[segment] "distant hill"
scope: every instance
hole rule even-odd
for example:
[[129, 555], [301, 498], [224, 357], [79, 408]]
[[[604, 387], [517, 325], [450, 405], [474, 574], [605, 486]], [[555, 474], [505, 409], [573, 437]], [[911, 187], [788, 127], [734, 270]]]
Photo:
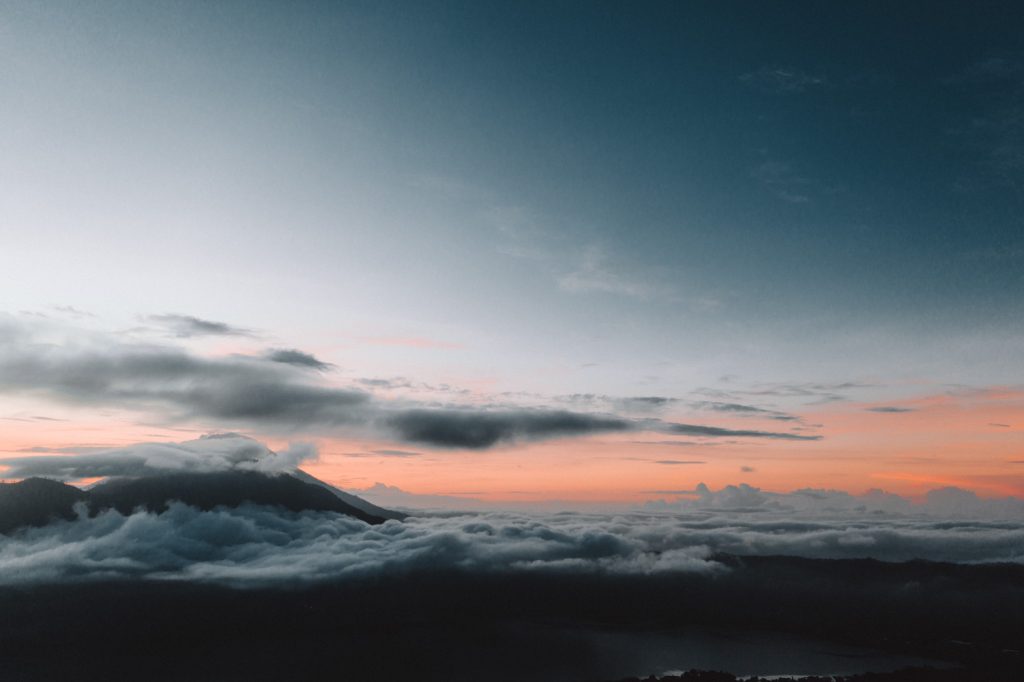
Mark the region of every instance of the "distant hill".
[[0, 533], [8, 533], [20, 527], [44, 525], [55, 519], [72, 519], [76, 516], [73, 510], [74, 503], [87, 499], [87, 493], [72, 486], [55, 481], [39, 478], [29, 478], [17, 483], [0, 484]]
[[289, 474], [267, 474], [251, 471], [229, 471], [210, 473], [174, 473], [144, 477], [111, 479], [86, 490], [47, 479], [33, 478], [11, 484], [0, 484], [0, 533], [8, 533], [23, 526], [42, 526], [54, 520], [75, 518], [74, 504], [85, 501], [91, 514], [112, 508], [126, 515], [141, 507], [157, 514], [167, 510], [169, 502], [178, 501], [205, 511], [220, 506], [237, 507], [245, 503], [275, 506], [292, 511], [330, 511], [356, 518], [371, 524], [379, 524], [390, 518], [401, 519], [404, 515], [379, 508], [351, 495], [336, 490], [305, 473], [302, 480]]

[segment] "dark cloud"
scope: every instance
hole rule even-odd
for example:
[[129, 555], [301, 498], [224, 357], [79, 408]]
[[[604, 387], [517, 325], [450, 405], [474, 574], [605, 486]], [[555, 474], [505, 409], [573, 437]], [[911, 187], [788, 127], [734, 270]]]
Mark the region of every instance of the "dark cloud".
[[[173, 347], [118, 343], [106, 337], [88, 346], [70, 342], [63, 345], [34, 343], [15, 333], [14, 342], [0, 348], [0, 392], [17, 392], [72, 404], [140, 410], [166, 422], [196, 421], [218, 428], [246, 428], [290, 432], [302, 430], [335, 433], [341, 430], [359, 430], [395, 436], [406, 442], [441, 447], [483, 449], [502, 443], [578, 436], [609, 432], [650, 431], [706, 437], [742, 437], [817, 441], [818, 436], [673, 423], [651, 418], [641, 419], [606, 413], [491, 405], [477, 408], [448, 405], [429, 408], [413, 401], [400, 404], [375, 401], [369, 392], [324, 384], [304, 369], [310, 364], [303, 354], [288, 356], [293, 362], [265, 362], [246, 356], [204, 358]], [[635, 404], [660, 405], [672, 399], [647, 395], [633, 400]]]
[[718, 437], [740, 437], [807, 441], [822, 440], [822, 435], [804, 435], [789, 433], [754, 430], [732, 429], [702, 425], [675, 423], [661, 423], [657, 429], [667, 433], [695, 436]]
[[895, 406], [877, 406], [866, 408], [866, 411], [878, 413], [906, 413], [916, 411], [912, 408]]
[[657, 460], [652, 463], [663, 465], [692, 465], [705, 464], [705, 461], [689, 460]]
[[388, 379], [380, 378], [362, 378], [355, 380], [361, 384], [373, 388], [389, 389], [406, 388], [410, 388], [414, 385], [408, 380], [401, 377]]
[[358, 452], [346, 453], [345, 457], [360, 458], [386, 457], [401, 458], [422, 457], [422, 453], [412, 451], [389, 449], [376, 449], [368, 452]]
[[692, 406], [698, 409], [729, 413], [754, 414], [772, 414], [774, 411], [749, 405], [734, 403], [707, 401], [694, 402]]
[[295, 349], [270, 349], [263, 357], [269, 361], [291, 365], [300, 367], [304, 367], [322, 371], [332, 368], [334, 365], [320, 360], [311, 354]]
[[252, 330], [233, 326], [223, 322], [207, 320], [188, 315], [168, 314], [150, 316], [146, 319], [169, 330], [176, 336], [182, 338], [209, 336], [256, 336]]
[[1003, 423], [989, 423], [988, 425], [993, 427], [1006, 428], [1010, 428], [1011, 425]]
[[387, 417], [385, 423], [401, 438], [406, 441], [441, 447], [481, 449], [512, 441], [574, 436], [613, 431], [626, 431], [635, 428], [634, 423], [626, 419], [558, 410], [514, 410], [492, 411], [461, 409], [411, 409]]
[[244, 358], [204, 359], [173, 348], [141, 346], [115, 346], [107, 348], [78, 350], [31, 347], [0, 354], [0, 390], [26, 392], [71, 403], [161, 410], [172, 419], [204, 418], [240, 425], [258, 423], [263, 427], [294, 428], [305, 425], [351, 423], [355, 418], [354, 411], [369, 402], [369, 395], [360, 391], [312, 385], [292, 365], [258, 363]]
[[678, 401], [674, 398], [661, 396], [634, 396], [619, 399], [618, 404], [624, 408], [639, 411], [643, 411], [665, 407]]
[[405, 458], [408, 457], [414, 457], [421, 456], [422, 453], [411, 451], [391, 449], [377, 449], [370, 452], [380, 456]]
[[756, 471], [756, 469], [752, 467], [748, 466], [741, 466], [740, 471], [744, 473], [752, 473]]

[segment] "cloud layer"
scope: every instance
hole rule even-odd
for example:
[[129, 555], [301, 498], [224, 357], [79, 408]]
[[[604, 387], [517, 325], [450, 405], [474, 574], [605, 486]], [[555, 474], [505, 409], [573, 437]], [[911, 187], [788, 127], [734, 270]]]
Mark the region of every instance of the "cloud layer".
[[718, 552], [748, 556], [788, 555], [817, 558], [871, 558], [899, 561], [915, 558], [943, 561], [1024, 561], [1024, 530], [1017, 524], [986, 522], [951, 522], [911, 518], [880, 520], [835, 519], [818, 523], [724, 513], [695, 512], [683, 515], [639, 513], [614, 515], [561, 514], [453, 513], [428, 516], [371, 526], [331, 512], [282, 513], [269, 508], [250, 506], [204, 512], [175, 503], [162, 515], [140, 512], [125, 516], [114, 511], [26, 530], [11, 538], [0, 538], [0, 585], [126, 577], [249, 585], [277, 584], [454, 570], [476, 573], [524, 573], [641, 575], [675, 573], [710, 575], [730, 570], [715, 558]]
[[41, 457], [31, 456], [0, 459], [0, 466], [6, 466], [5, 477], [22, 479], [35, 476], [67, 480], [98, 477], [123, 476], [142, 476], [174, 472], [208, 473], [235, 469], [272, 473], [291, 472], [307, 461], [313, 460], [318, 456], [315, 447], [305, 443], [295, 444], [283, 451], [274, 452], [258, 441], [236, 434], [218, 434], [180, 443], [142, 443], [116, 448], [90, 448], [85, 452]]
[[[446, 448], [483, 449], [506, 443], [614, 432], [649, 431], [714, 438], [725, 437], [814, 441], [821, 437], [791, 433], [676, 423], [658, 419], [625, 417], [614, 413], [572, 411], [547, 407], [525, 407], [486, 403], [480, 406], [423, 404], [382, 400], [366, 390], [326, 383], [314, 370], [326, 370], [329, 365], [298, 349], [274, 350], [263, 356], [201, 357], [178, 347], [119, 342], [109, 336], [82, 340], [65, 330], [62, 338], [44, 340], [30, 328], [0, 318], [0, 392], [17, 393], [81, 406], [121, 408], [147, 412], [151, 418], [168, 423], [195, 422], [218, 428], [257, 428], [263, 431], [333, 433], [361, 431], [422, 445]], [[643, 405], [662, 404], [669, 399], [641, 398]]]

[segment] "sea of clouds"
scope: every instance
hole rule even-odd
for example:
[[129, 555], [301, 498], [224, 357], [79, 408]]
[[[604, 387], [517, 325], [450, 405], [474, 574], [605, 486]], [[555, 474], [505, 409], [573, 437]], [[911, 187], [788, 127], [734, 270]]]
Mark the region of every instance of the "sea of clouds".
[[[112, 509], [91, 517], [82, 508], [78, 518], [0, 536], [0, 585], [115, 579], [179, 580], [250, 586], [295, 584], [443, 571], [634, 575], [678, 573], [711, 575], [731, 570], [716, 555], [766, 556], [783, 555], [824, 559], [870, 558], [887, 561], [1024, 562], [1024, 502], [1016, 498], [984, 499], [969, 491], [952, 488], [931, 491], [923, 504], [877, 490], [858, 496], [843, 492], [812, 489], [776, 494], [743, 484], [714, 491], [702, 484], [692, 491], [662, 491], [671, 499], [632, 509], [605, 513], [480, 510], [414, 510], [408, 519], [373, 525], [333, 512], [289, 512], [279, 508], [251, 505], [202, 511], [177, 502], [161, 515], [140, 510], [126, 516]], [[313, 446], [298, 444], [277, 454], [255, 440], [236, 434], [219, 434], [181, 443], [145, 443], [119, 448], [86, 448], [69, 454], [10, 458], [0, 461], [17, 477], [41, 475], [68, 480], [81, 477], [157, 475], [177, 471], [256, 470], [271, 474], [286, 472], [317, 456]], [[384, 505], [404, 498], [375, 499]]]
[[117, 579], [181, 580], [245, 586], [267, 586], [453, 570], [490, 573], [561, 572], [596, 574], [641, 575], [673, 572], [711, 574], [730, 570], [716, 559], [716, 552], [745, 555], [788, 555], [826, 559], [869, 558], [891, 561], [918, 559], [959, 562], [1024, 562], [1024, 530], [1019, 523], [984, 520], [941, 520], [924, 516], [798, 520], [784, 514], [718, 511], [612, 514], [536, 514], [501, 512], [430, 514], [374, 526], [331, 512], [291, 513], [268, 507], [248, 506], [204, 512], [175, 502], [163, 515], [140, 511], [125, 516], [113, 510], [25, 530], [0, 540], [0, 585]]

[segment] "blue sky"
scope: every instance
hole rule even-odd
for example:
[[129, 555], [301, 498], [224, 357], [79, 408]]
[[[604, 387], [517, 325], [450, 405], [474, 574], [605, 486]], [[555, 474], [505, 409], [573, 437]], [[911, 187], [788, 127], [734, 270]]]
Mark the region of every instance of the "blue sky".
[[[1013, 4], [627, 3], [46, 3], [11, 2], [0, 8], [0, 267], [0, 309], [14, 315], [61, 317], [131, 337], [155, 314], [195, 316], [257, 331], [263, 345], [304, 349], [337, 366], [337, 377], [406, 377], [467, 387], [492, 397], [505, 393], [691, 396], [778, 383], [863, 384], [859, 399], [876, 401], [963, 386], [1019, 385], [1024, 291], [1024, 49], [1019, 11]], [[196, 345], [204, 352], [230, 352], [248, 336]]]

